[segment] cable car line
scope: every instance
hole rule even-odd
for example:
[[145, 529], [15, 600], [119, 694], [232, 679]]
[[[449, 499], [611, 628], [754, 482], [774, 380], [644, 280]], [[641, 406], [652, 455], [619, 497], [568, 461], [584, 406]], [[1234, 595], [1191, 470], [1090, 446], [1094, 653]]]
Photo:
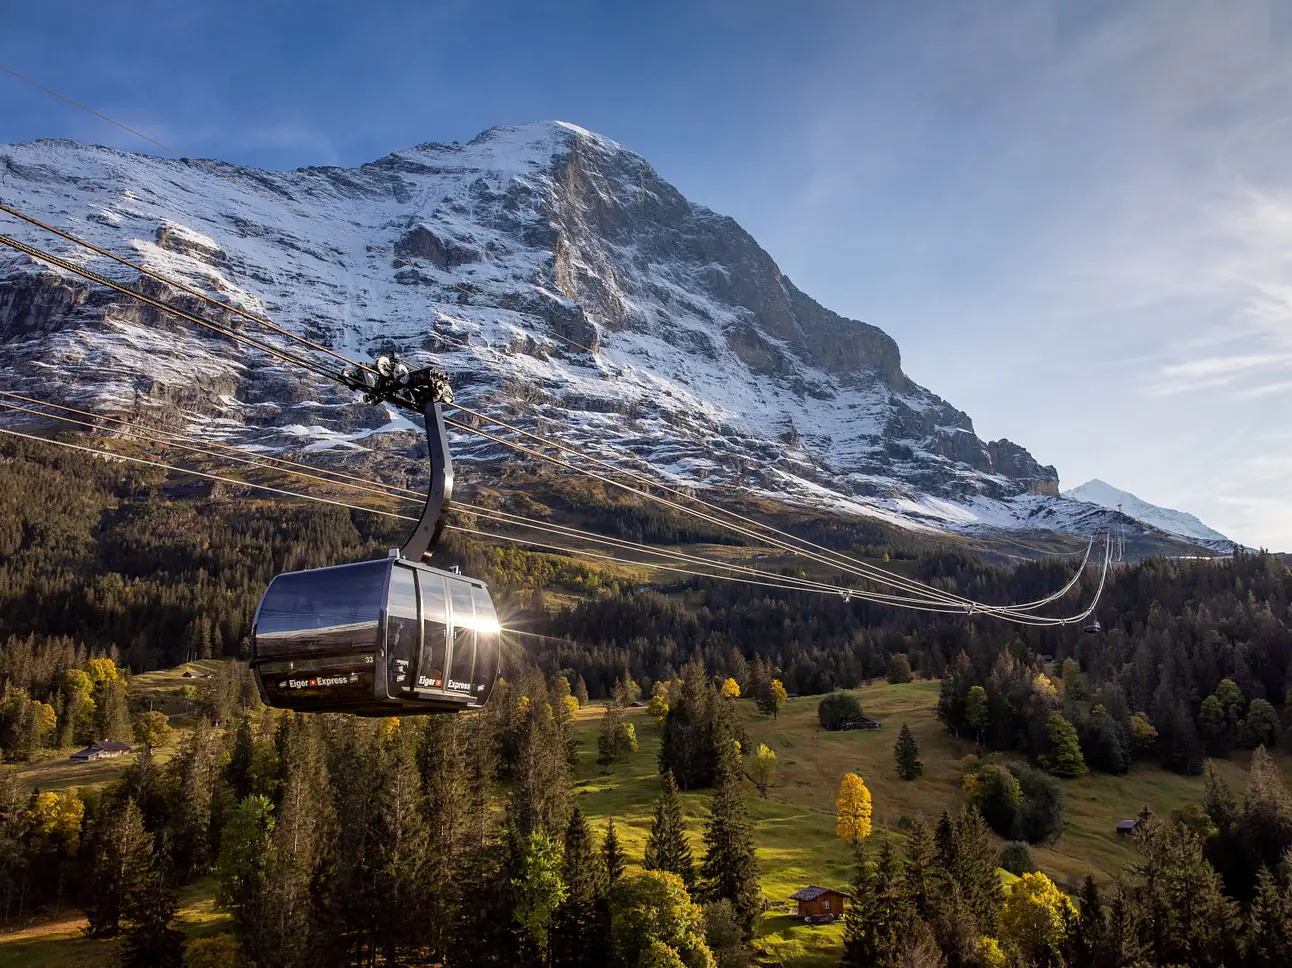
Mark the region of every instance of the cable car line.
[[[877, 569], [882, 577], [873, 576], [849, 567], [842, 563], [813, 555], [739, 527], [722, 522], [711, 516], [637, 489], [621, 482], [572, 465], [565, 461], [453, 420], [445, 420], [449, 426], [484, 437], [526, 454], [560, 466], [570, 468], [602, 482], [654, 500], [742, 534], [775, 544], [785, 550], [811, 558], [829, 566], [850, 571], [877, 583], [920, 593], [928, 600], [957, 605], [960, 612], [968, 609], [997, 617], [1005, 618], [1018, 615], [1017, 608], [987, 605], [945, 592], [919, 582]], [[1048, 604], [1075, 586], [1081, 575], [1080, 568], [1069, 583], [1057, 593], [1035, 603], [1027, 603], [1031, 607]]]
[[180, 154], [165, 144], [96, 110], [34, 80], [5, 65], [0, 64], [0, 69], [32, 86], [119, 128], [156, 146], [177, 156]]
[[[873, 582], [920, 595], [925, 600], [958, 605], [961, 609], [1004, 618], [1011, 616], [1018, 618], [1021, 610], [1035, 608], [1058, 598], [1074, 585], [1077, 577], [1059, 592], [1044, 599], [1020, 606], [997, 606], [979, 603], [881, 569], [848, 559], [840, 560], [831, 553], [832, 560], [823, 557], [732, 525], [659, 496], [650, 494], [560, 460], [465, 424], [447, 421], [450, 425], [520, 451], [667, 505], [683, 513], [688, 513], [742, 534], [775, 544], [785, 550], [811, 558], [835, 568], [841, 568]], [[305, 359], [282, 352], [274, 347], [167, 305], [81, 267], [1, 234], [0, 242], [70, 272], [153, 306], [257, 349], [353, 388], [363, 387], [349, 375], [326, 370]], [[465, 412], [541, 441], [566, 453], [571, 453], [610, 467], [596, 458], [590, 458], [562, 444], [514, 427], [505, 422], [463, 407]], [[62, 237], [98, 252], [103, 251], [69, 233], [53, 230]], [[200, 298], [213, 303], [223, 309], [227, 308], [223, 303], [195, 290], [190, 290]], [[708, 502], [686, 495], [691, 499], [708, 506]], [[153, 274], [164, 282], [172, 284], [166, 277]], [[289, 333], [293, 339], [301, 339]]]
[[[590, 558], [714, 580], [725, 580], [758, 587], [838, 596], [842, 590], [835, 586], [814, 587], [789, 583], [790, 577], [761, 573], [774, 581], [764, 581], [695, 570], [674, 565], [640, 561], [569, 547], [549, 541], [542, 541], [494, 532], [462, 525], [448, 525], [449, 530], [553, 551], [567, 556]], [[414, 523], [417, 518], [388, 510], [350, 503], [217, 474], [169, 463], [156, 458], [142, 458], [0, 428], [0, 433], [42, 443], [46, 443], [108, 458], [143, 464], [232, 485], [310, 501]], [[857, 591], [856, 596], [874, 604], [942, 614], [962, 614], [961, 608], [935, 603], [918, 602], [895, 597]], [[1018, 624], [1037, 626], [1061, 625], [1084, 619], [1093, 611], [1093, 606], [1075, 618], [1059, 619], [1030, 616], [1021, 619], [1005, 618]], [[526, 526], [536, 529], [551, 530], [550, 522], [533, 521]], [[0, 406], [31, 412], [28, 408], [0, 402]], [[603, 542], [618, 540], [598, 537]], [[472, 509], [475, 514], [480, 512], [487, 509]]]
[[[274, 347], [155, 300], [91, 271], [11, 238], [0, 235], [1, 243], [128, 296], [279, 358], [346, 385], [352, 385], [345, 375], [326, 370], [298, 357], [279, 351]], [[586, 470], [467, 425], [449, 420], [448, 424], [560, 466], [567, 467], [611, 485], [661, 502], [716, 524], [724, 523], [710, 516]], [[1009, 620], [1008, 616], [1016, 619], [1011, 609], [970, 602], [932, 588], [879, 570], [883, 577], [871, 579], [888, 586], [921, 593], [927, 600], [959, 605], [961, 610], [968, 608]], [[830, 566], [853, 571], [841, 563], [824, 559], [817, 555], [804, 554]], [[742, 528], [726, 525], [731, 529], [761, 540], [769, 539]], [[772, 543], [794, 553], [805, 554], [800, 550], [773, 540]], [[563, 450], [570, 450], [561, 445], [553, 444]]]
[[258, 316], [230, 303], [226, 303], [206, 293], [163, 275], [140, 264], [120, 256], [11, 207], [0, 200], [0, 210], [8, 214], [132, 269], [143, 275], [165, 284], [294, 340], [315, 351], [329, 355], [347, 364], [372, 373], [377, 372], [365, 364], [350, 359], [335, 351], [296, 334], [262, 317]]
[[[454, 506], [464, 512], [502, 523], [581, 538], [602, 545], [660, 557], [672, 562], [690, 562], [724, 570], [773, 579], [780, 583], [776, 587], [793, 588], [859, 597], [877, 604], [895, 604], [910, 601], [896, 596], [877, 595], [796, 576], [786, 576], [743, 565], [720, 561], [683, 552], [667, 551], [624, 539], [601, 535], [567, 526], [459, 502]], [[421, 495], [407, 490], [407, 496], [360, 483], [329, 480], [310, 472], [313, 468], [293, 462], [284, 462], [306, 470], [283, 469], [263, 463], [262, 457], [225, 444], [234, 454], [222, 454], [160, 436], [143, 433], [114, 418], [106, 418], [124, 426], [118, 431], [133, 439], [179, 447], [183, 450], [218, 459], [225, 459], [334, 486], [348, 487], [403, 501], [421, 503]], [[100, 429], [92, 422], [37, 410], [0, 400], [0, 407], [57, 420], [92, 430]], [[57, 407], [92, 417], [90, 413], [0, 391], [0, 395], [13, 396], [36, 403]], [[637, 562], [654, 567], [657, 563]]]
[[[41, 250], [0, 234], [0, 242], [36, 258], [41, 259], [67, 271], [115, 290], [124, 295], [131, 296], [162, 311], [167, 312], [275, 356], [288, 362], [294, 362], [311, 371], [338, 381], [344, 385], [353, 387], [355, 383], [346, 375], [325, 370], [302, 358], [278, 351], [274, 347], [160, 302], [114, 281]], [[468, 425], [447, 421], [450, 425], [467, 432], [476, 434], [556, 463], [560, 466], [574, 467], [565, 461], [557, 461], [528, 448], [524, 448]], [[657, 496], [647, 494], [623, 484], [580, 469], [574, 469], [630, 491], [665, 503], [684, 513], [698, 514], [696, 512]], [[83, 245], [90, 250], [116, 258], [74, 235], [49, 227], [37, 220], [28, 218], [27, 220], [50, 230], [66, 240]], [[201, 298], [223, 309], [228, 307], [208, 295], [173, 282], [166, 277], [155, 273], [148, 273], [154, 278], [194, 294]], [[19, 217], [25, 217], [22, 213], [3, 205], [4, 210], [14, 213]], [[699, 514], [705, 519], [717, 524], [723, 524], [710, 516]], [[835, 567], [839, 565], [824, 561], [820, 556], [809, 556]], [[116, 259], [135, 268], [140, 268], [127, 260]], [[780, 547], [797, 553], [801, 553], [781, 543]], [[754, 537], [759, 537], [742, 529], [741, 533]], [[563, 450], [570, 451], [565, 446], [551, 442]], [[932, 597], [948, 600], [944, 595], [938, 594]], [[485, 417], [510, 428], [510, 425]], [[484, 416], [470, 409], [472, 415]], [[338, 357], [349, 363], [354, 363], [344, 357]], [[264, 322], [255, 317], [251, 317], [254, 321]], [[294, 334], [286, 334], [299, 340]]]
[[205, 320], [172, 306], [168, 305], [66, 260], [0, 233], [0, 244], [9, 247], [71, 273], [205, 328], [243, 344], [259, 350], [286, 362], [295, 364], [318, 375], [348, 385], [344, 374], [328, 370], [309, 361], [235, 331]]
[[[952, 602], [990, 614], [1017, 613], [1034, 610], [1065, 595], [1076, 584], [1081, 568], [1064, 588], [1044, 599], [1013, 606], [995, 606], [977, 602], [836, 553], [810, 542], [805, 543], [826, 553], [827, 557], [790, 546], [781, 541], [735, 526], [656, 495], [636, 489], [543, 454], [465, 424], [447, 421], [450, 426], [481, 436], [530, 455], [563, 466], [741, 534], [771, 543], [781, 548], [882, 585], [915, 594], [932, 601]], [[353, 388], [363, 387], [347, 373], [335, 373], [320, 369], [304, 359], [275, 351], [273, 347], [156, 301], [97, 274], [5, 236], [0, 236], [1, 242], [159, 308], [287, 360]], [[758, 528], [796, 540], [795, 536], [722, 508], [673, 487], [655, 482], [636, 472], [615, 467], [609, 463], [459, 404], [454, 405], [464, 412], [586, 460], [676, 494]], [[213, 297], [115, 256], [79, 237], [55, 228], [1, 203], [0, 209], [100, 254], [136, 269], [224, 310], [230, 307]], [[351, 366], [362, 366], [356, 362], [252, 315], [243, 313], [248, 319], [270, 327], [313, 349], [321, 349]], [[1090, 545], [1082, 569], [1089, 558]], [[370, 374], [377, 371], [364, 367]]]
[[[173, 446], [208, 457], [230, 460], [335, 486], [345, 487], [412, 503], [420, 503], [425, 498], [417, 491], [349, 475], [339, 475], [337, 480], [320, 477], [319, 473], [336, 473], [293, 461], [255, 453], [227, 444], [205, 441], [171, 431], [134, 425], [120, 419], [1, 390], [0, 395], [77, 414], [88, 419], [77, 419], [10, 403], [0, 400], [0, 407], [57, 420], [92, 430], [100, 429], [95, 420], [102, 419], [119, 425], [119, 432], [130, 438]], [[675, 561], [684, 561], [774, 579], [791, 587], [823, 591], [842, 596], [856, 597], [879, 604], [903, 603], [912, 600], [801, 577], [782, 575], [749, 566], [726, 562], [678, 551], [665, 551], [647, 545], [495, 509], [482, 508], [457, 501], [455, 508], [503, 523], [547, 531], [555, 530], [566, 535]], [[219, 453], [208, 450], [210, 445], [232, 453]], [[286, 470], [264, 462], [286, 465]]]
[[779, 535], [825, 553], [828, 559], [776, 541], [765, 534], [755, 534], [661, 497], [634, 489], [569, 464], [495, 436], [484, 434], [477, 428], [449, 421], [450, 425], [483, 436], [524, 453], [570, 468], [606, 483], [621, 487], [675, 509], [744, 535], [773, 543], [782, 549], [884, 584], [947, 601], [956, 601], [986, 610], [1005, 608], [1013, 612], [1035, 609], [1063, 597], [1076, 583], [1076, 579], [1087, 564], [1093, 543], [1093, 537], [1088, 543], [1083, 561], [1074, 579], [1057, 592], [1043, 599], [1011, 606], [992, 606], [934, 588], [928, 585], [862, 562], [717, 505], [672, 486], [651, 479], [632, 470], [619, 467], [548, 438], [530, 432], [455, 402], [454, 407], [479, 419], [485, 420], [559, 450], [588, 460], [615, 473], [621, 473], [654, 487], [665, 490], [772, 534]]
[[[369, 506], [358, 505], [273, 486], [215, 474], [154, 459], [143, 458], [52, 439], [0, 427], [0, 433], [40, 443], [62, 447], [110, 459], [152, 466], [182, 474], [204, 478], [238, 487], [247, 488], [409, 522], [417, 522], [416, 517]], [[621, 558], [611, 555], [570, 548], [554, 543], [501, 534], [461, 525], [448, 525], [448, 530], [554, 551], [568, 557], [587, 557], [629, 565], [678, 573], [694, 577], [732, 581], [744, 584], [781, 590], [837, 595], [837, 588], [827, 590], [713, 574], [674, 566]], [[918, 610], [955, 613], [959, 610], [912, 605]]]

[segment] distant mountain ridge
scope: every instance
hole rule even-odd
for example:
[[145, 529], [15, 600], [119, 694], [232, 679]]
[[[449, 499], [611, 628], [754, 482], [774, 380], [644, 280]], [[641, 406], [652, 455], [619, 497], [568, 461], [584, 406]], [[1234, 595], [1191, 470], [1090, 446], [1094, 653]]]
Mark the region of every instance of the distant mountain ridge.
[[1192, 514], [1152, 504], [1129, 492], [1118, 489], [1099, 479], [1093, 479], [1083, 484], [1063, 492], [1062, 496], [1070, 500], [1094, 503], [1110, 509], [1122, 511], [1127, 516], [1171, 534], [1219, 552], [1232, 553], [1236, 543], [1231, 539], [1206, 525]]
[[[875, 516], [909, 528], [979, 533], [1023, 528], [1087, 535], [1107, 529], [1112, 518], [1104, 508], [1059, 499], [1057, 472], [1011, 441], [979, 439], [969, 416], [905, 376], [897, 344], [878, 327], [834, 314], [800, 291], [737, 222], [686, 199], [640, 156], [573, 124], [545, 122], [489, 129], [467, 144], [422, 144], [353, 169], [314, 168], [272, 173], [214, 161], [166, 159], [61, 141], [0, 145], [0, 194], [8, 203], [360, 360], [395, 348], [413, 364], [445, 367], [459, 400], [607, 459], [697, 488], [738, 488], [788, 503]], [[217, 338], [199, 335], [163, 315], [6, 249], [0, 253], [0, 386], [175, 425], [224, 441], [277, 450], [325, 450], [389, 476], [413, 473], [420, 443], [413, 424], [386, 408], [361, 404], [347, 391]], [[121, 267], [26, 225], [5, 231], [120, 279]], [[495, 445], [461, 434], [453, 440], [458, 460], [497, 463], [506, 455]], [[166, 292], [164, 297], [201, 313], [211, 309]]]

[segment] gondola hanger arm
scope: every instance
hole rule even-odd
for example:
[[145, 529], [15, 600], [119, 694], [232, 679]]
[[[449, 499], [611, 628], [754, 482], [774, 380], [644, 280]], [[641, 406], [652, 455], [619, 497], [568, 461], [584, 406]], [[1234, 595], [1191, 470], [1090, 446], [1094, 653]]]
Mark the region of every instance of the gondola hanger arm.
[[396, 355], [377, 357], [374, 370], [357, 373], [348, 369], [343, 375], [351, 387], [362, 392], [367, 403], [387, 403], [405, 410], [417, 412], [423, 416], [427, 438], [430, 478], [426, 501], [417, 525], [397, 554], [405, 560], [420, 562], [435, 548], [446, 526], [452, 498], [454, 474], [442, 409], [443, 404], [452, 402], [453, 396], [446, 374], [437, 368], [429, 367], [412, 370]]

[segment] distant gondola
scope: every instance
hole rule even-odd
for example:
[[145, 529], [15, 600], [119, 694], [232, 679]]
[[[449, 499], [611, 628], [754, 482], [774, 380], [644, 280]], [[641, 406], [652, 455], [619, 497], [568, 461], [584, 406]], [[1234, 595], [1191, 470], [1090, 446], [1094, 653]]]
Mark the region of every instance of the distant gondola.
[[343, 712], [367, 717], [452, 712], [485, 705], [498, 675], [500, 627], [487, 586], [480, 580], [430, 567], [422, 562], [445, 528], [454, 480], [441, 404], [452, 400], [444, 375], [432, 370], [409, 371], [401, 362], [383, 357], [377, 361], [375, 375], [362, 386], [369, 402], [386, 402], [421, 411], [425, 419], [432, 479], [423, 513], [411, 537], [386, 559], [280, 574], [269, 584], [253, 622], [251, 666], [266, 704], [304, 712]]
[[1090, 634], [1099, 634], [1102, 630], [1102, 626], [1097, 620], [1093, 620], [1083, 626], [1083, 632]]

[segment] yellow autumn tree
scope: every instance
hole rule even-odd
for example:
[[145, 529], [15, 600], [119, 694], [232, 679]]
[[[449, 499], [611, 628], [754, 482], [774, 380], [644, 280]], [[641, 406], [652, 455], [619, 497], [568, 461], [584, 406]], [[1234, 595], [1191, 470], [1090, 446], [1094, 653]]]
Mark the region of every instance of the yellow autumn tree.
[[852, 772], [843, 775], [836, 800], [837, 811], [836, 824], [836, 835], [856, 845], [871, 834], [872, 799], [862, 777]]
[[650, 700], [648, 704], [648, 713], [658, 722], [663, 723], [667, 717], [671, 707], [669, 697], [669, 684], [658, 680], [653, 686]]
[[57, 847], [69, 856], [76, 854], [82, 829], [84, 814], [84, 804], [74, 787], [60, 792], [43, 792], [35, 795], [28, 804], [26, 818], [31, 832], [44, 840], [46, 844]]
[[728, 677], [723, 683], [720, 692], [721, 696], [725, 699], [735, 699], [740, 697], [741, 693], [740, 687], [734, 678]]
[[1003, 939], [1008, 947], [1017, 952], [1027, 964], [1047, 964], [1063, 943], [1069, 925], [1077, 916], [1071, 903], [1046, 875], [1038, 872], [1024, 874], [1015, 882], [1002, 910]]
[[112, 658], [93, 658], [86, 663], [86, 673], [94, 688], [101, 688], [122, 678], [119, 670]]

